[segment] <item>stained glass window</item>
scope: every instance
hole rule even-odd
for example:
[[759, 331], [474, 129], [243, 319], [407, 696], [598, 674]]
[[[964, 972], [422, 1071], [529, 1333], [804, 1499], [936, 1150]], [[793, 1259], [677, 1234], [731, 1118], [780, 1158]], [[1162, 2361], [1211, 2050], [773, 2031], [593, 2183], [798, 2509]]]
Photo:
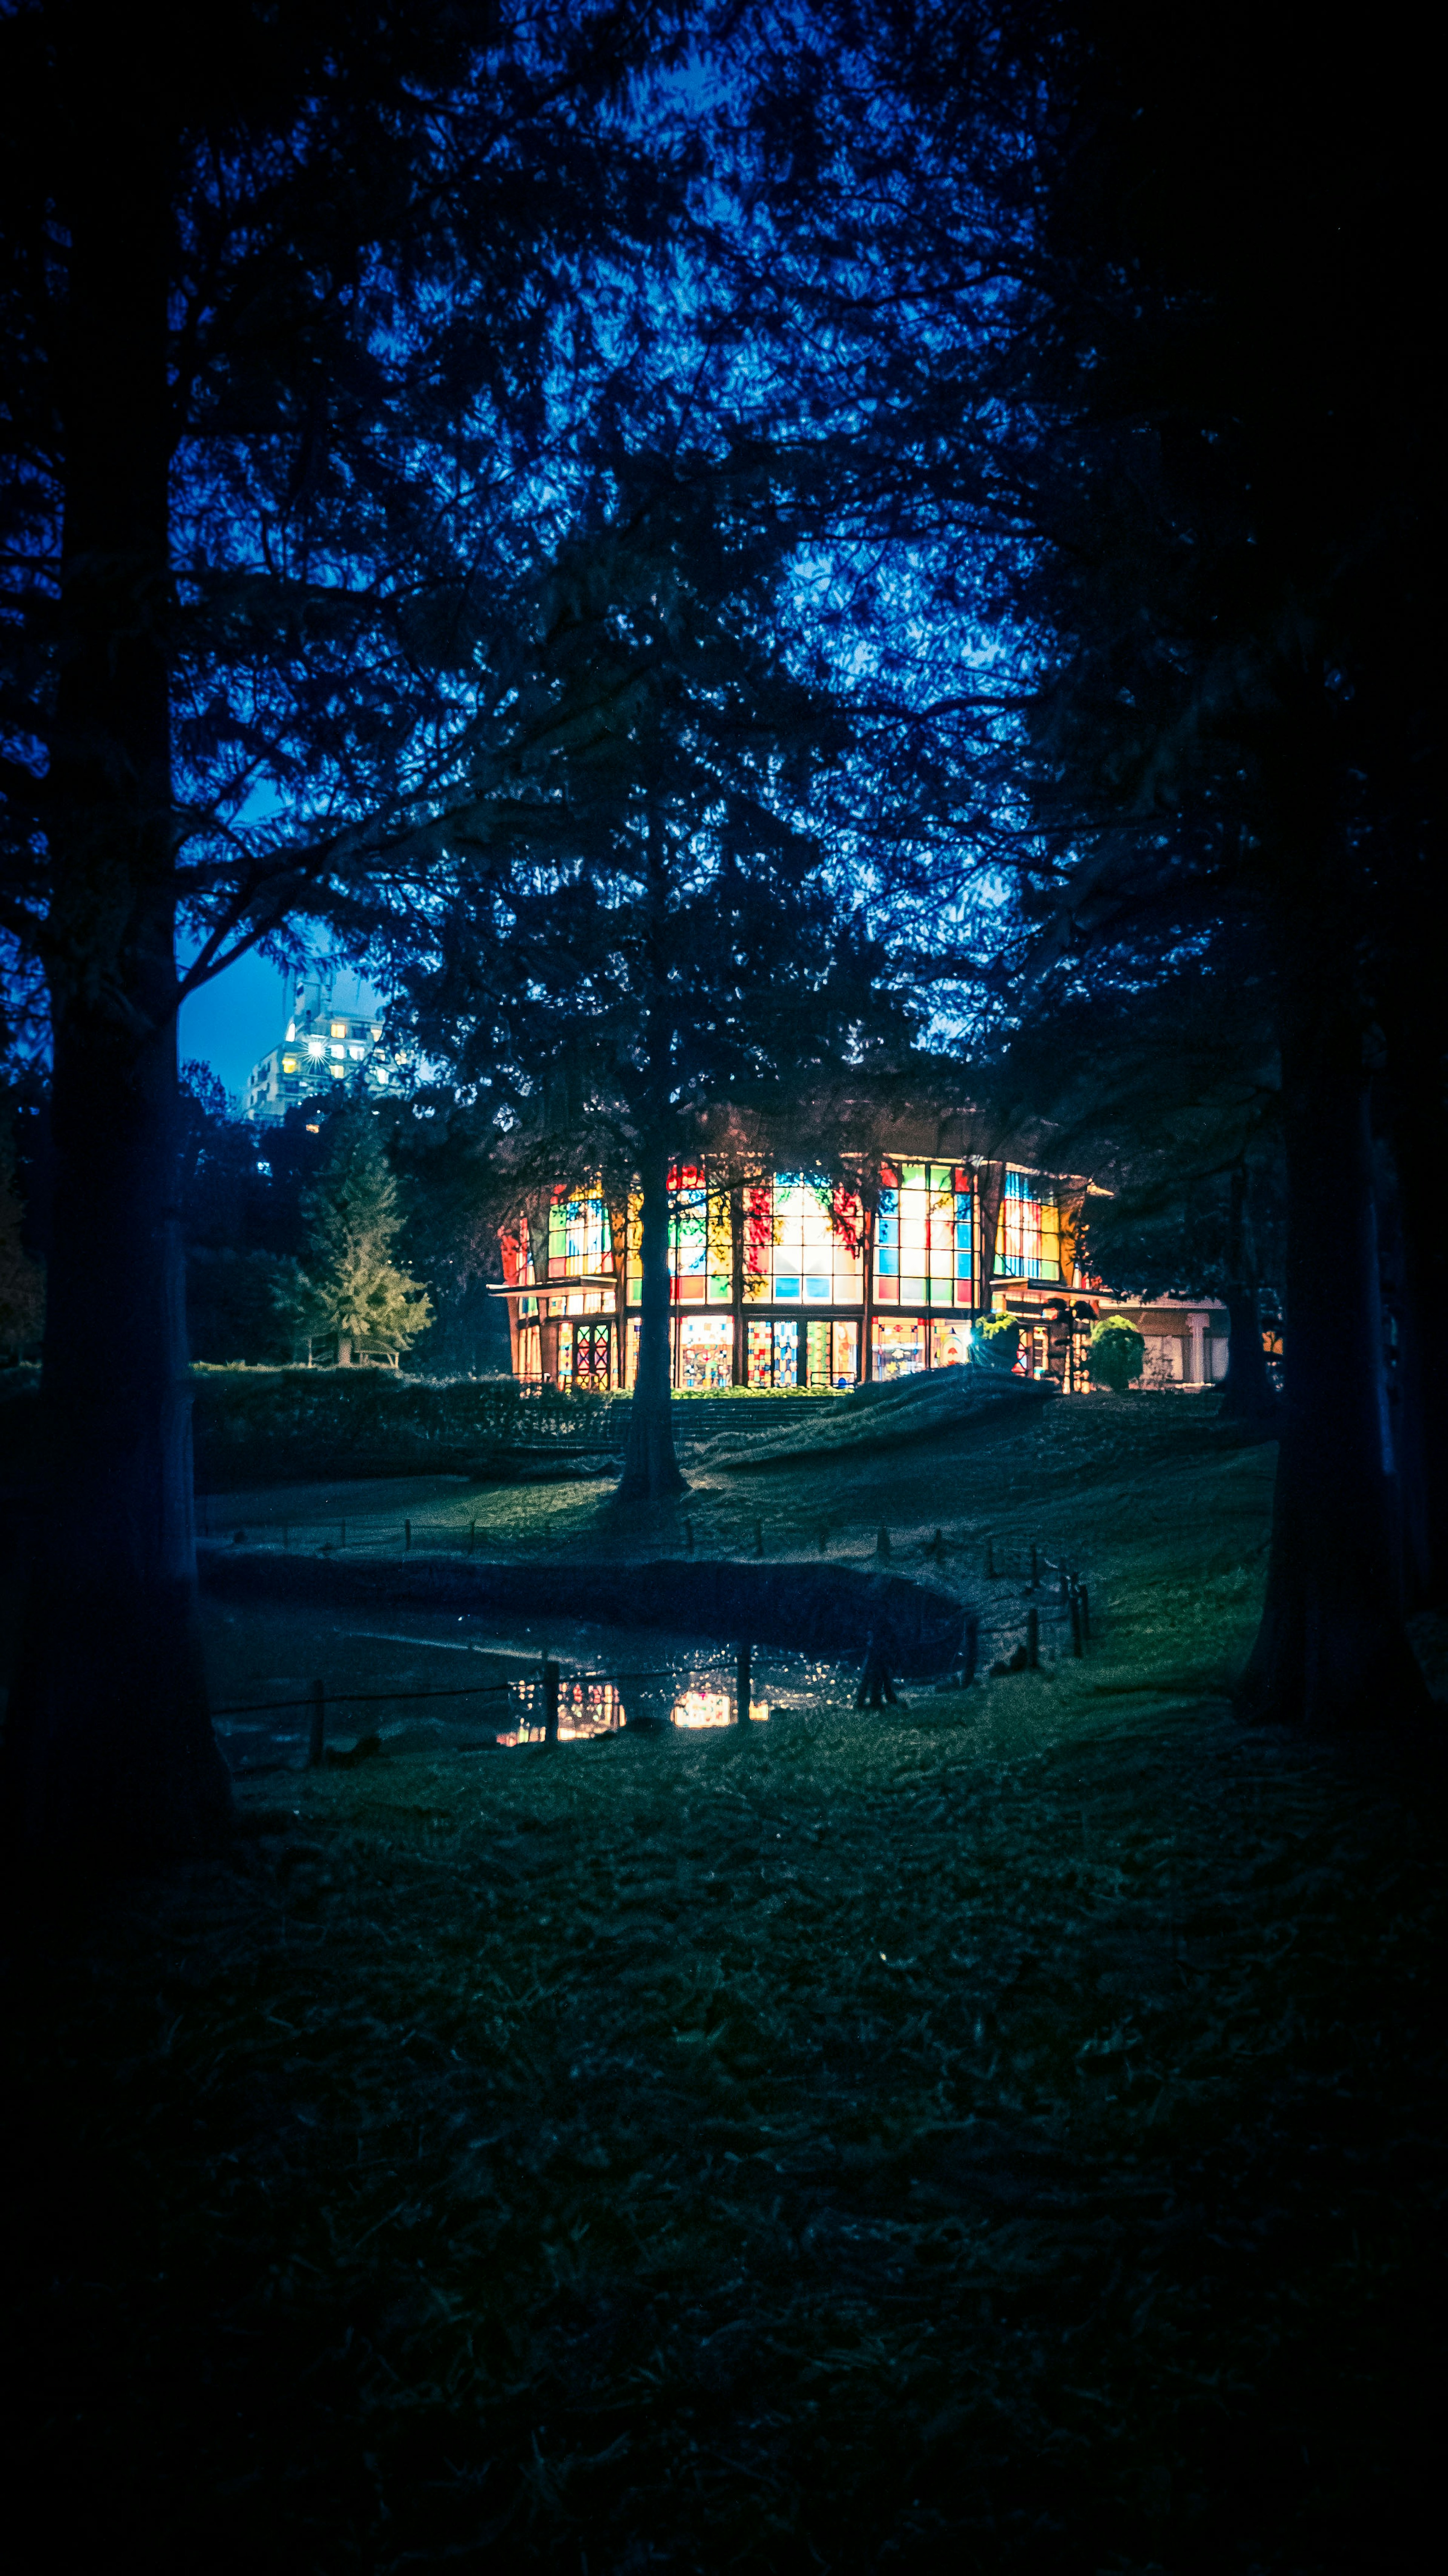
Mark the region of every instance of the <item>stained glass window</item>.
[[708, 1206], [703, 1167], [683, 1165], [670, 1175], [671, 1203], [670, 1267], [673, 1278], [673, 1295], [676, 1302], [704, 1303], [708, 1254]]
[[917, 1318], [897, 1317], [876, 1317], [873, 1329], [873, 1374], [878, 1381], [919, 1373], [926, 1365], [925, 1338], [928, 1327]]
[[561, 1192], [555, 1194], [549, 1214], [548, 1275], [550, 1279], [577, 1278], [611, 1269], [611, 1243], [607, 1209], [601, 1197]]
[[971, 1174], [963, 1167], [912, 1161], [885, 1172], [877, 1210], [875, 1303], [917, 1306], [970, 1306], [973, 1301], [973, 1190]]
[[1052, 1281], [1060, 1278], [1060, 1218], [1050, 1186], [1038, 1175], [1007, 1169], [1001, 1207], [996, 1264], [1002, 1275]]

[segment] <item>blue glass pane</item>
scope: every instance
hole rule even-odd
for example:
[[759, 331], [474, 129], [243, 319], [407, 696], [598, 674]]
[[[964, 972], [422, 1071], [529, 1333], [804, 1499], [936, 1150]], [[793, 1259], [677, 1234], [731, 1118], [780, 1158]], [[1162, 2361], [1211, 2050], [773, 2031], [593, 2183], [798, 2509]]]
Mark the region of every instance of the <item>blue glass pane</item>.
[[898, 1220], [893, 1217], [887, 1218], [882, 1216], [877, 1227], [877, 1241], [880, 1245], [897, 1244], [899, 1239]]
[[806, 1298], [824, 1301], [828, 1301], [830, 1293], [830, 1281], [828, 1275], [811, 1275], [805, 1276], [804, 1289]]
[[893, 1190], [886, 1190], [881, 1192], [879, 1202], [879, 1211], [882, 1217], [896, 1211], [898, 1203], [898, 1194]]
[[801, 1291], [801, 1281], [799, 1276], [788, 1276], [776, 1275], [774, 1283], [774, 1294], [781, 1299], [798, 1299]]
[[878, 1267], [881, 1277], [897, 1277], [899, 1273], [899, 1251], [882, 1248], [879, 1254]]
[[970, 1223], [957, 1223], [954, 1231], [955, 1237], [955, 1247], [958, 1252], [969, 1252], [972, 1240], [972, 1231]]
[[971, 1259], [969, 1251], [956, 1253], [955, 1266], [955, 1277], [959, 1280], [969, 1280], [971, 1273]]

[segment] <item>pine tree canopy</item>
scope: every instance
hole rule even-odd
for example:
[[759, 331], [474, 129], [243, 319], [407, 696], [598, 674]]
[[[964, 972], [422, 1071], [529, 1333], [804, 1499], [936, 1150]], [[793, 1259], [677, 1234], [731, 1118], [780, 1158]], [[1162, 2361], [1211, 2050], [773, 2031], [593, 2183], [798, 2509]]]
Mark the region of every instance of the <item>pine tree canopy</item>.
[[360, 1105], [340, 1119], [333, 1151], [321, 1179], [305, 1201], [310, 1253], [302, 1290], [301, 1321], [312, 1334], [336, 1339], [339, 1359], [394, 1359], [431, 1325], [432, 1311], [426, 1291], [391, 1259], [392, 1248], [404, 1222], [396, 1180], [388, 1166], [373, 1112]]

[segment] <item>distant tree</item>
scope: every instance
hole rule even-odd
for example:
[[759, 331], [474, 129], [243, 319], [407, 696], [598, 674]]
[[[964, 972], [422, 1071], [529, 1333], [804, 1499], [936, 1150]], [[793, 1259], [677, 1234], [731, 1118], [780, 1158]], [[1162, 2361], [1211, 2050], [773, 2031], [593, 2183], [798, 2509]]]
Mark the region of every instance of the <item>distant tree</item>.
[[1263, 1354], [1263, 1306], [1277, 1307], [1281, 1288], [1281, 1099], [1269, 988], [1248, 943], [1218, 937], [1210, 954], [1181, 967], [1125, 937], [1100, 960], [1074, 955], [1031, 996], [1014, 1032], [978, 1075], [982, 1088], [1050, 1166], [1090, 1177], [1076, 1222], [1076, 1256], [1081, 1267], [1119, 1296], [1221, 1297], [1229, 1314], [1229, 1367], [1222, 1398], [1224, 1418], [1268, 1422], [1276, 1412]]
[[670, 1423], [669, 1169], [701, 1151], [710, 1115], [732, 1103], [767, 1120], [856, 1073], [859, 1082], [910, 1051], [913, 1022], [891, 991], [883, 951], [835, 891], [812, 816], [818, 778], [846, 744], [836, 699], [790, 664], [785, 578], [794, 532], [771, 513], [752, 469], [673, 449], [637, 457], [615, 505], [560, 556], [531, 686], [560, 705], [605, 701], [615, 710], [608, 733], [558, 757], [544, 789], [500, 816], [494, 849], [508, 864], [460, 868], [439, 915], [436, 958], [404, 968], [422, 1048], [524, 1123], [532, 1151], [530, 1239], [544, 1243], [552, 1179], [600, 1171], [613, 1198], [636, 1182], [641, 1202], [641, 1327], [620, 1499], [663, 1499], [682, 1488]]
[[503, 1283], [499, 1230], [516, 1205], [516, 1194], [499, 1152], [500, 1140], [485, 1115], [445, 1094], [395, 1106], [378, 1120], [386, 1135], [389, 1161], [398, 1181], [405, 1221], [398, 1256], [428, 1282], [434, 1318], [424, 1349], [424, 1364], [430, 1371], [457, 1374], [507, 1374], [512, 1366], [506, 1302], [489, 1292]]
[[192, 1360], [213, 1364], [286, 1365], [296, 1358], [301, 1281], [299, 1261], [263, 1251], [190, 1246], [187, 1253], [187, 1319]]
[[337, 1365], [396, 1358], [431, 1324], [431, 1304], [424, 1289], [395, 1263], [391, 1252], [404, 1223], [397, 1182], [387, 1163], [374, 1112], [359, 1103], [336, 1121], [327, 1166], [305, 1202], [309, 1247], [296, 1312], [301, 1330], [333, 1343]]

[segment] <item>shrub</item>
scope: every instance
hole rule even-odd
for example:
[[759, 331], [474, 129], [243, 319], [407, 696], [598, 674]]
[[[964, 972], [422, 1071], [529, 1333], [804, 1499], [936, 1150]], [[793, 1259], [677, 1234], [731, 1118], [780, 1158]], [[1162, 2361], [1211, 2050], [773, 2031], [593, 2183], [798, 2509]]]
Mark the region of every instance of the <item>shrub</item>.
[[1145, 1364], [1146, 1348], [1141, 1332], [1124, 1317], [1112, 1316], [1098, 1322], [1091, 1333], [1086, 1362], [1096, 1383], [1118, 1393], [1126, 1391], [1132, 1382], [1141, 1376]]
[[973, 1329], [970, 1346], [972, 1359], [976, 1364], [1000, 1371], [1011, 1371], [1015, 1366], [1019, 1351], [1020, 1327], [1015, 1319], [1001, 1315], [976, 1324]]

